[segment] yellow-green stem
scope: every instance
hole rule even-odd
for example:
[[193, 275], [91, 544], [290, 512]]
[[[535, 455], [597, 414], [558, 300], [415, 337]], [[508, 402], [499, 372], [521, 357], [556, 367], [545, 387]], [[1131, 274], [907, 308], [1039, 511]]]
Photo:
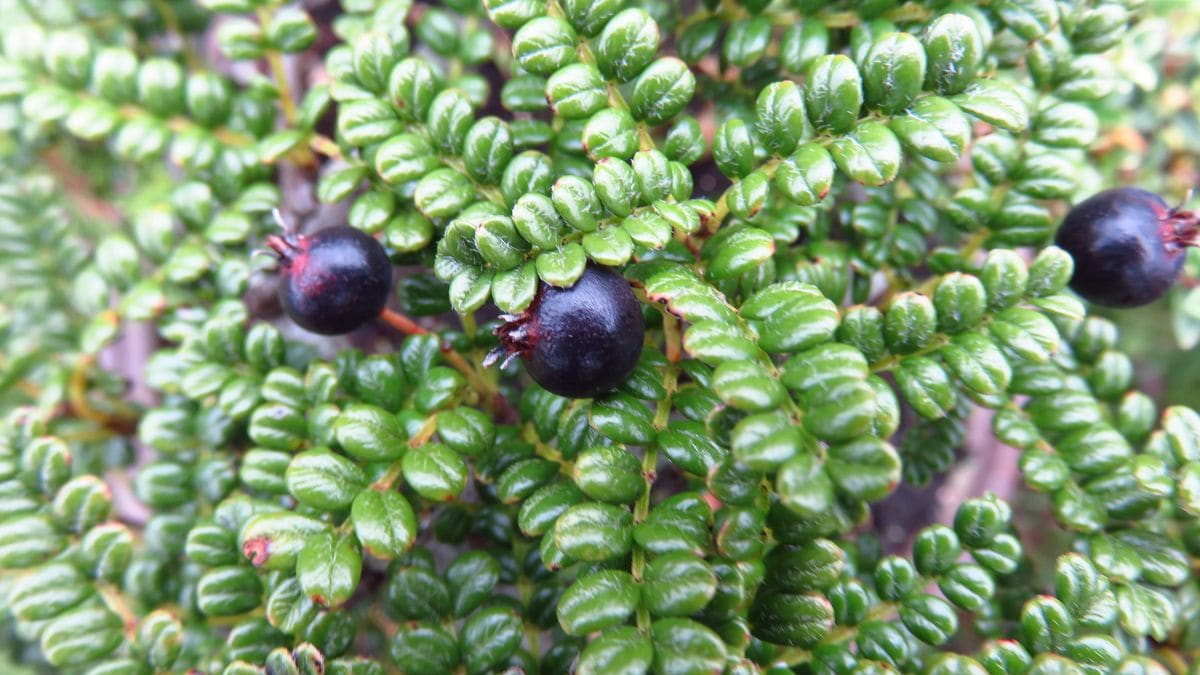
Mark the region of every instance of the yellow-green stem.
[[197, 71], [201, 69], [201, 65], [193, 50], [173, 8], [164, 0], [150, 0], [169, 32], [173, 33], [180, 41], [180, 49], [188, 69], [192, 71]]
[[[296, 106], [291, 88], [283, 64], [282, 54], [277, 49], [267, 49], [265, 55], [266, 59], [270, 68], [278, 90], [282, 114], [288, 127], [295, 127], [297, 117]], [[257, 11], [257, 15], [262, 28], [266, 30], [273, 18], [273, 13], [271, 7], [260, 7]]]

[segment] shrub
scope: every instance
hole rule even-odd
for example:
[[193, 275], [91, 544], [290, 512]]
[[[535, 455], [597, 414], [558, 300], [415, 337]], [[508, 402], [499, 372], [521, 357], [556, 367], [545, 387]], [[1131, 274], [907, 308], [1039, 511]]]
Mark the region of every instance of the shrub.
[[[7, 663], [71, 673], [485, 673], [1184, 672], [1200, 647], [1200, 415], [1138, 391], [1114, 321], [1092, 314], [1068, 289], [1073, 259], [1050, 243], [1067, 205], [1138, 175], [1143, 186], [1181, 197], [1178, 163], [1195, 144], [1195, 110], [1178, 96], [1196, 70], [1196, 14], [1129, 0], [825, 1], [400, 0], [282, 3], [272, 0], [0, 0], [0, 413], [0, 602]], [[590, 399], [565, 399], [531, 383], [520, 360], [484, 367], [505, 317], [527, 311], [544, 286], [570, 287], [591, 264], [616, 269], [632, 284], [647, 332], [639, 361], [615, 391]], [[262, 256], [277, 207], [298, 234], [345, 223], [377, 238], [396, 267], [390, 310], [344, 338], [306, 334], [280, 313], [272, 256]], [[1015, 447], [1022, 484], [1001, 495], [947, 481]], [[1180, 339], [1200, 338], [1197, 292], [1173, 290]], [[878, 537], [891, 516], [904, 534]], [[1164, 51], [1165, 34], [1192, 50]]]

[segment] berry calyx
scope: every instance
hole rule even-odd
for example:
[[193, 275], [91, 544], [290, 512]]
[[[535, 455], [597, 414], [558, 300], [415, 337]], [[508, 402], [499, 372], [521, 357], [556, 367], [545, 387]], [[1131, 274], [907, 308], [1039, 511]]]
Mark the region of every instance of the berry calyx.
[[337, 335], [351, 332], [379, 315], [385, 306], [392, 282], [392, 266], [382, 245], [366, 233], [348, 226], [339, 226], [318, 231], [310, 235], [285, 234], [268, 236], [266, 242], [276, 253], [280, 261], [281, 282], [279, 296], [285, 312], [299, 325], [309, 331], [324, 335]]
[[1074, 266], [1070, 287], [1081, 296], [1096, 304], [1112, 307], [1127, 308], [1147, 304], [1161, 297], [1175, 282], [1183, 265], [1187, 247], [1198, 245], [1197, 227], [1200, 217], [1196, 213], [1170, 207], [1156, 194], [1137, 188], [1117, 188], [1101, 192], [1074, 206], [1068, 213], [1056, 235], [1056, 244], [1072, 255]]
[[531, 305], [518, 316], [508, 317], [508, 321], [496, 330], [502, 344], [488, 356], [487, 365], [500, 359], [521, 357], [532, 379], [550, 392], [569, 398], [590, 398], [612, 390], [626, 378], [636, 365], [642, 350], [645, 326], [641, 308], [626, 280], [610, 268], [589, 265], [574, 286], [562, 288], [542, 284]]

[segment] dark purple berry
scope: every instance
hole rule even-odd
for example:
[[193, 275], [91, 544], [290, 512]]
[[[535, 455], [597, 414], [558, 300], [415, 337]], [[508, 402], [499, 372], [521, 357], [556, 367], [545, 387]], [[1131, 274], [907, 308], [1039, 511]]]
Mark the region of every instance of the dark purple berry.
[[1079, 295], [1096, 304], [1112, 307], [1133, 307], [1147, 304], [1161, 297], [1172, 285], [1180, 273], [1188, 246], [1195, 245], [1197, 216], [1191, 212], [1171, 208], [1156, 194], [1138, 188], [1117, 188], [1101, 192], [1074, 206], [1066, 216], [1056, 235], [1056, 244], [1072, 255], [1075, 269], [1069, 286]]
[[565, 397], [588, 398], [610, 391], [623, 382], [636, 365], [641, 353], [644, 337], [644, 322], [641, 308], [626, 280], [610, 268], [589, 265], [578, 281], [571, 287], [559, 288], [543, 284], [528, 309], [497, 329], [502, 345], [488, 357], [493, 362], [504, 355], [521, 357], [531, 378], [548, 391]]
[[391, 290], [392, 267], [381, 244], [366, 233], [348, 226], [339, 226], [322, 230], [310, 235], [271, 235], [266, 242], [279, 254], [281, 280], [280, 297], [284, 310], [297, 324], [312, 332], [325, 335], [335, 335], [351, 332], [379, 315]]

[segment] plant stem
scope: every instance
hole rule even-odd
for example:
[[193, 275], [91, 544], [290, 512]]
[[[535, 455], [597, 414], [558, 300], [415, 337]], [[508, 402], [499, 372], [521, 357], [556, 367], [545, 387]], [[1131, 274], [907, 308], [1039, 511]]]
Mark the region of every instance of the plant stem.
[[[489, 382], [459, 353], [446, 342], [441, 342], [441, 352], [447, 363], [465, 377], [472, 389], [476, 391], [493, 416], [498, 414], [510, 419], [518, 419], [517, 413], [508, 401], [499, 391], [497, 387]], [[407, 335], [426, 335], [432, 332], [418, 325], [409, 318], [388, 308], [384, 309], [378, 317], [386, 323]]]
[[309, 139], [309, 147], [316, 152], [332, 159], [341, 159], [342, 155], [341, 148], [331, 139], [326, 136], [319, 134], [313, 134]]
[[[704, 229], [711, 234], [716, 232], [722, 222], [729, 214], [729, 209], [727, 201], [728, 189], [719, 199], [708, 219], [704, 224]], [[779, 158], [772, 158], [759, 167], [757, 170], [762, 172], [766, 175], [768, 179], [772, 178], [776, 172], [782, 160]]]
[[989, 229], [985, 228], [972, 234], [964, 243], [960, 254], [963, 260], [967, 260], [982, 247], [991, 233]]
[[201, 70], [201, 65], [193, 50], [173, 8], [164, 0], [150, 0], [162, 20], [168, 31], [177, 36], [180, 42], [180, 49], [188, 69], [192, 71]]
[[132, 432], [138, 423], [139, 417], [136, 413], [131, 412], [126, 414], [109, 414], [96, 409], [87, 398], [87, 372], [95, 360], [92, 356], [82, 356], [71, 371], [66, 394], [72, 411], [76, 416], [124, 435]]
[[664, 308], [662, 312], [663, 322], [663, 330], [666, 356], [670, 364], [677, 364], [681, 357], [681, 333], [678, 319]]
[[120, 211], [108, 201], [94, 194], [91, 187], [89, 178], [65, 157], [59, 149], [53, 148], [42, 153], [41, 158], [44, 165], [58, 180], [70, 201], [84, 217], [111, 223], [119, 223], [123, 220]]
[[[645, 482], [643, 492], [635, 504], [633, 518], [635, 524], [644, 522], [648, 515], [652, 488], [657, 476], [657, 445], [651, 444], [645, 448], [642, 463], [642, 474]], [[663, 382], [666, 393], [658, 403], [654, 420], [655, 429], [661, 430], [665, 428], [670, 418], [673, 395], [677, 385], [677, 373], [675, 363], [670, 363], [664, 375]], [[635, 580], [641, 581], [646, 565], [646, 552], [640, 547], [635, 545], [631, 562], [631, 573]], [[636, 612], [638, 629], [644, 633], [649, 631], [651, 622], [648, 610], [642, 602]]]
[[121, 618], [126, 636], [131, 638], [137, 629], [138, 618], [121, 592], [118, 588], [106, 582], [96, 582], [95, 588], [107, 606]]
[[395, 311], [385, 307], [379, 316], [380, 319], [394, 328], [407, 335], [422, 335], [429, 334], [430, 331], [418, 325], [408, 317]]
[[422, 446], [428, 442], [436, 432], [438, 416], [436, 413], [427, 418], [419, 431], [409, 441], [409, 447], [414, 449]]
[[[280, 106], [287, 126], [295, 128], [297, 115], [295, 102], [283, 63], [282, 54], [276, 49], [272, 48], [265, 51], [265, 57], [271, 70], [279, 92]], [[261, 26], [265, 32], [273, 18], [273, 13], [271, 7], [259, 7], [256, 12]]]

